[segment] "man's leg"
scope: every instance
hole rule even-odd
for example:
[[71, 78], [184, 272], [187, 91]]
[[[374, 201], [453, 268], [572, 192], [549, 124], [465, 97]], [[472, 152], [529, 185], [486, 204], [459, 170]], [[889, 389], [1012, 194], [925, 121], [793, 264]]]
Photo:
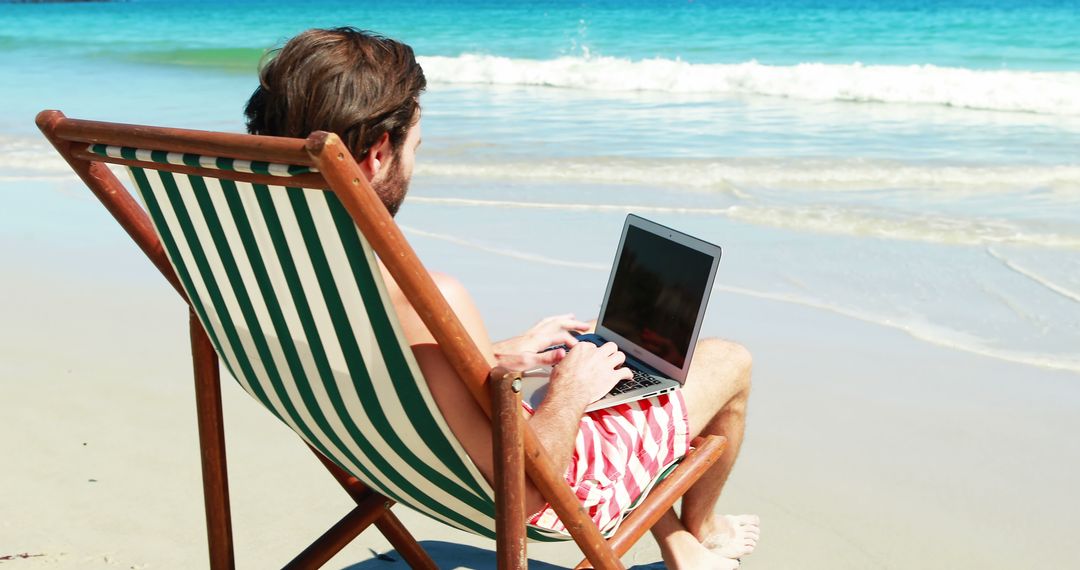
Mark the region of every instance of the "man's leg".
[[697, 346], [683, 392], [687, 407], [691, 436], [720, 434], [728, 439], [726, 449], [714, 466], [685, 494], [682, 505], [681, 523], [700, 541], [723, 543], [735, 538], [749, 544], [732, 544], [733, 549], [725, 549], [737, 555], [751, 551], [758, 536], [757, 517], [725, 517], [714, 514], [715, 506], [736, 459], [743, 439], [747, 401], [749, 396], [752, 359], [749, 351], [739, 344], [715, 339], [705, 339]]

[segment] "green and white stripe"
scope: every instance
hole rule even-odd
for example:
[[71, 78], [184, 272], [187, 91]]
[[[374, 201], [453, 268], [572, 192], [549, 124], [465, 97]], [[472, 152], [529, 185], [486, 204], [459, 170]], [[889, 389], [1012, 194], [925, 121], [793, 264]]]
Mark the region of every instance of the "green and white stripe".
[[[199, 317], [228, 370], [246, 390], [320, 452], [378, 492], [454, 527], [489, 537], [494, 537], [494, 493], [450, 431], [430, 394], [411, 351], [402, 334], [372, 250], [334, 194], [320, 190], [254, 184], [133, 167], [130, 172], [169, 257]], [[533, 540], [565, 540], [566, 535], [534, 527], [528, 533]], [[153, 151], [120, 149], [121, 156], [154, 161]]]
[[147, 162], [204, 168], [218, 170], [269, 175], [281, 177], [287, 177], [319, 171], [312, 167], [209, 156], [187, 153], [169, 152], [99, 144], [92, 144], [86, 149], [90, 152], [102, 156]]

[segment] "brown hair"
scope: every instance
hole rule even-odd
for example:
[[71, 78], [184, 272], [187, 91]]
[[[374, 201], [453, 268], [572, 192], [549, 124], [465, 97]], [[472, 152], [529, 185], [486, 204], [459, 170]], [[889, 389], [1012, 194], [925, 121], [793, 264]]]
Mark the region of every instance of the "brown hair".
[[248, 133], [277, 136], [305, 137], [314, 131], [321, 130], [336, 133], [360, 160], [385, 132], [395, 154], [400, 150], [409, 129], [419, 118], [419, 96], [426, 86], [426, 80], [410, 46], [382, 36], [350, 27], [328, 29], [312, 29], [299, 34], [271, 54], [260, 70], [260, 85], [251, 96], [245, 108]]

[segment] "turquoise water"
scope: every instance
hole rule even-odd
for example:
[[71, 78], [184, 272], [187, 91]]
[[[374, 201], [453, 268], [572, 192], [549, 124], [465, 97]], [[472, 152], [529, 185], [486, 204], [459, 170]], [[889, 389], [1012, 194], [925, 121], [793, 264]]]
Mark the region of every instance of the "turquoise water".
[[494, 2], [319, 2], [299, 4], [276, 2], [141, 2], [2, 6], [2, 44], [6, 48], [41, 47], [73, 54], [97, 54], [231, 66], [228, 61], [246, 50], [260, 50], [305, 28], [352, 24], [406, 40], [422, 54], [453, 56], [470, 53], [537, 59], [584, 53], [636, 59], [658, 57], [701, 63], [737, 63], [752, 59], [768, 64], [783, 65], [807, 62], [839, 63], [924, 64], [984, 69], [1074, 70], [1080, 40], [1076, 33], [1079, 7], [1076, 2], [791, 1], [691, 2], [684, 1], [532, 2], [525, 6]]
[[[424, 143], [413, 193], [417, 199], [402, 215], [455, 242], [547, 264], [537, 245], [424, 216], [451, 205], [471, 217], [516, 216], [541, 226], [561, 222], [538, 202], [577, 204], [583, 222], [604, 229], [622, 217], [611, 206], [631, 208], [725, 244], [725, 285], [740, 292], [816, 307], [906, 330], [922, 340], [1003, 359], [1080, 371], [1080, 155], [1080, 2], [811, 2], [544, 2], [519, 5], [489, 2], [234, 2], [148, 2], [0, 5], [0, 169], [0, 190], [72, 179], [37, 135], [31, 118], [41, 108], [60, 108], [72, 116], [223, 130], [242, 130], [241, 108], [255, 85], [254, 68], [266, 50], [308, 27], [347, 25], [376, 30], [414, 45], [431, 84], [424, 98]], [[603, 267], [609, 252], [596, 250], [577, 261]]]

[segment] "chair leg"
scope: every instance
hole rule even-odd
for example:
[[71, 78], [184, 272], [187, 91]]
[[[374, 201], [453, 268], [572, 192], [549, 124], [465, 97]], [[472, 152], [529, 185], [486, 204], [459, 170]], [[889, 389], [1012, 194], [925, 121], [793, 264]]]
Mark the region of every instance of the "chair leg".
[[388, 501], [378, 493], [372, 493], [283, 568], [291, 570], [298, 569], [314, 569], [322, 566], [364, 530], [382, 516], [387, 510]]
[[196, 315], [190, 313], [190, 331], [194, 370], [198, 431], [199, 435], [210, 561], [210, 567], [215, 570], [230, 570], [235, 567], [229, 498], [218, 359], [213, 347]]
[[328, 459], [312, 446], [308, 445], [313, 454], [317, 457], [324, 467], [335, 479], [339, 484], [353, 499], [357, 503], [367, 498], [373, 491], [357, 479], [346, 472], [337, 465]]
[[497, 566], [500, 570], [523, 569], [528, 565], [526, 549], [524, 446], [521, 429], [522, 417], [520, 398], [521, 375], [509, 373], [501, 376], [492, 375], [489, 379], [490, 392], [492, 398], [493, 440], [493, 455], [500, 459], [494, 463], [495, 476], [496, 554]]
[[357, 479], [347, 473], [316, 450], [309, 446], [311, 450], [330, 473], [353, 499], [358, 504], [373, 495], [378, 496], [385, 502], [386, 507], [382, 516], [375, 521], [375, 525], [397, 551], [412, 568], [436, 570], [438, 566], [389, 508], [393, 502], [377, 494]]
[[375, 521], [375, 525], [407, 563], [412, 569], [437, 570], [439, 567], [388, 507], [382, 517]]

